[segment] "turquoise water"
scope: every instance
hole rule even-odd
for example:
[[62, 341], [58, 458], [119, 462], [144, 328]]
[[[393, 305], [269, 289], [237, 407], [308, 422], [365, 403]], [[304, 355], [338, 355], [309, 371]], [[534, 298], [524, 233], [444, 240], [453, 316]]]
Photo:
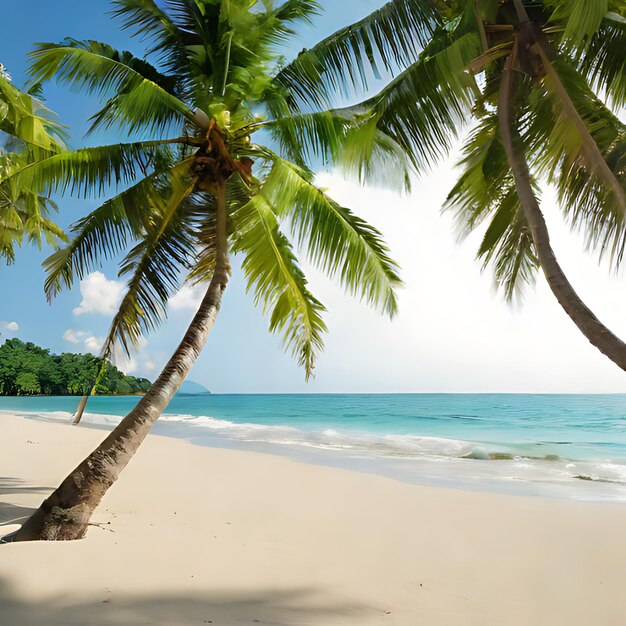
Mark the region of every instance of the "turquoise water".
[[[154, 431], [210, 446], [235, 447], [282, 454], [311, 462], [345, 466], [417, 482], [502, 491], [606, 499], [626, 499], [626, 395], [438, 394], [325, 394], [316, 395], [224, 395], [176, 396]], [[66, 420], [75, 409], [77, 397], [20, 398], [1, 398], [0, 409], [48, 419]], [[85, 423], [109, 427], [134, 406], [138, 397], [97, 397], [89, 400]]]

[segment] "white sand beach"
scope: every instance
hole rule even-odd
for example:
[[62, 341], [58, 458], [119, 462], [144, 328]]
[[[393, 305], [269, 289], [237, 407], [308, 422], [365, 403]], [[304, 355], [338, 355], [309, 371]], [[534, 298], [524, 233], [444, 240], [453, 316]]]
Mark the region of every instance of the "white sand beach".
[[[626, 618], [626, 540], [626, 505], [518, 497], [416, 486], [372, 475], [305, 464], [265, 454], [209, 448], [151, 435], [96, 511], [93, 526], [83, 541], [18, 543], [0, 546], [0, 624], [13, 625], [255, 624], [278, 625], [396, 625], [621, 626]], [[3, 414], [0, 447], [0, 524], [27, 515], [105, 435], [103, 430], [31, 420]]]

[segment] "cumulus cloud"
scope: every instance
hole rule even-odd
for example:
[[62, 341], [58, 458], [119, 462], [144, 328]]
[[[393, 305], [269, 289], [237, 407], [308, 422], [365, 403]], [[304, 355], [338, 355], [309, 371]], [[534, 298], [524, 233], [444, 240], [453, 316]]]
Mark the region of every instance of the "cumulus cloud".
[[93, 354], [98, 354], [100, 351], [104, 342], [104, 339], [93, 336], [90, 336], [85, 339], [84, 344], [86, 349]]
[[82, 296], [82, 300], [79, 306], [73, 309], [73, 314], [78, 315], [89, 313], [97, 313], [110, 315], [114, 313], [122, 298], [125, 285], [124, 287], [124, 282], [107, 279], [103, 273], [99, 272], [92, 272], [83, 279], [80, 284], [80, 291]]
[[172, 310], [176, 310], [191, 309], [196, 310], [199, 306], [206, 289], [207, 288], [200, 285], [196, 285], [192, 286], [188, 285], [184, 285], [169, 301], [169, 305]]
[[85, 331], [76, 330], [69, 328], [71, 329], [67, 329], [63, 335], [63, 338], [67, 341], [74, 344], [79, 344], [81, 341], [87, 334]]
[[104, 342], [104, 338], [96, 336], [89, 331], [85, 331], [73, 329], [72, 328], [66, 330], [62, 337], [69, 342], [76, 345], [82, 344], [83, 350], [92, 354], [97, 355], [100, 353]]
[[13, 333], [19, 330], [19, 326], [17, 322], [14, 321], [0, 320], [0, 331], [6, 331], [9, 333]]

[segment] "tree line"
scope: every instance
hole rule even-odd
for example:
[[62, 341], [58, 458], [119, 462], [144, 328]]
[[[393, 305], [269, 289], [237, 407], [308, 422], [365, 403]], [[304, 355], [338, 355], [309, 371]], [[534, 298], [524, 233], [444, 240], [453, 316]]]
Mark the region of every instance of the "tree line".
[[[100, 368], [101, 360], [91, 354], [64, 353], [57, 355], [30, 342], [24, 342], [16, 338], [6, 341], [0, 348], [0, 395], [9, 396], [21, 395], [25, 396], [40, 395], [84, 395], [90, 392]], [[98, 380], [95, 391], [97, 395], [125, 395], [144, 394], [152, 384], [149, 380], [126, 375], [107, 361]]]

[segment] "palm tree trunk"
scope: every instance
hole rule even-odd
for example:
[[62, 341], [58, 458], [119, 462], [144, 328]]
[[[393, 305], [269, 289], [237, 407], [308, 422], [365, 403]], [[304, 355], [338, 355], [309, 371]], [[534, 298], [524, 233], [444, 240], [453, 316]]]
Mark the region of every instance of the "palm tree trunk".
[[548, 230], [542, 213], [532, 188], [529, 170], [514, 119], [513, 106], [513, 97], [515, 81], [515, 68], [518, 49], [518, 40], [516, 39], [511, 54], [507, 59], [503, 73], [499, 96], [498, 111], [500, 131], [510, 167], [513, 173], [520, 204], [531, 232], [538, 259], [549, 286], [561, 306], [586, 338], [598, 349], [622, 369], [626, 371], [626, 344], [601, 323], [575, 292], [560, 266], [551, 247]]
[[194, 318], [177, 349], [153, 385], [136, 406], [95, 450], [71, 472], [61, 484], [42, 504], [39, 508], [9, 540], [16, 541], [41, 540], [69, 540], [82, 538], [85, 534], [92, 514], [106, 492], [132, 457], [154, 424], [177, 391], [196, 360], [208, 337], [219, 310], [223, 293], [228, 281], [229, 271], [226, 237], [226, 206], [225, 183], [216, 186], [217, 218], [216, 267], [208, 289]]

